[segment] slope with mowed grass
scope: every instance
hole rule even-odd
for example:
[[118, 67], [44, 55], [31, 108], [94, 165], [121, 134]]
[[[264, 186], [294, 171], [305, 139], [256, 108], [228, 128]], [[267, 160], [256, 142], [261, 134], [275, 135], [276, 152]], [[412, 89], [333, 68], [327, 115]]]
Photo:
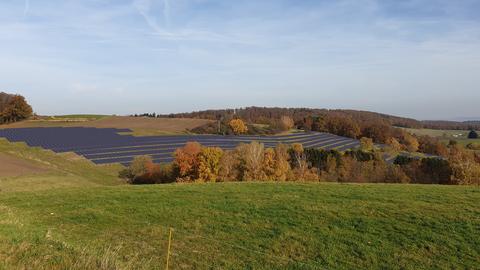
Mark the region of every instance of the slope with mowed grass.
[[214, 184], [180, 184], [172, 185], [97, 187], [47, 190], [40, 192], [3, 192], [0, 197], [0, 268], [57, 269], [164, 269], [169, 227], [174, 228], [170, 269], [476, 269], [480, 264], [480, 189], [476, 187], [422, 185], [262, 183], [218, 183]]

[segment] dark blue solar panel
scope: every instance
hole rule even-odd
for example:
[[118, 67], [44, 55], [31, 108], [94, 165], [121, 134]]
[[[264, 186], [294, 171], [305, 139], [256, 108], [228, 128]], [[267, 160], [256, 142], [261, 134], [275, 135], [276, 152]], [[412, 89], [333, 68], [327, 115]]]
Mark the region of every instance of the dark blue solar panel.
[[201, 135], [158, 136], [138, 137], [118, 134], [132, 131], [128, 129], [115, 129], [109, 128], [103, 129], [80, 127], [53, 127], [51, 128], [34, 128], [0, 129], [0, 136], [12, 142], [24, 142], [31, 147], [40, 147], [58, 152], [73, 152], [86, 158], [97, 164], [119, 163], [127, 166], [135, 156], [144, 155], [150, 155], [157, 162], [171, 162], [173, 158], [172, 153], [178, 148], [183, 146], [190, 141], [196, 141], [205, 146], [216, 146], [226, 149], [232, 149], [242, 143], [248, 143], [252, 141], [256, 141], [264, 143], [266, 147], [273, 147], [279, 143], [289, 144], [294, 143], [301, 143], [306, 147], [330, 149], [336, 149], [342, 151], [358, 147], [360, 143], [356, 140], [325, 133], [313, 132], [276, 136], [235, 136]]

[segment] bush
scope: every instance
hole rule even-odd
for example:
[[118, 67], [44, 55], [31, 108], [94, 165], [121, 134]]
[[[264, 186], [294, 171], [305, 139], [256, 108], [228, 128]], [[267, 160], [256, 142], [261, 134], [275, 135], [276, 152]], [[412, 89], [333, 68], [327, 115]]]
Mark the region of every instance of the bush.
[[154, 164], [150, 156], [139, 156], [135, 157], [133, 161], [129, 167], [119, 172], [119, 177], [125, 179], [132, 184], [150, 184], [169, 183], [174, 182], [177, 174], [172, 164]]
[[480, 143], [469, 143], [466, 147], [471, 150], [480, 150]]

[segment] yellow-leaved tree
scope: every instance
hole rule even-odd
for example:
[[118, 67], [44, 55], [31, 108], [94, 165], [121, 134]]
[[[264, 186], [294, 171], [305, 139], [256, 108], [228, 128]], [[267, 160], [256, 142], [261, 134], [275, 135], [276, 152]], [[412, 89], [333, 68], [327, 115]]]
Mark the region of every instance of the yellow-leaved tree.
[[216, 182], [218, 178], [219, 174], [220, 166], [220, 161], [223, 155], [223, 150], [218, 147], [204, 147], [201, 151], [198, 156], [199, 172], [199, 179], [197, 180], [208, 182]]
[[243, 134], [247, 132], [248, 130], [248, 128], [244, 121], [240, 119], [232, 119], [229, 123], [230, 128], [231, 128], [236, 135]]

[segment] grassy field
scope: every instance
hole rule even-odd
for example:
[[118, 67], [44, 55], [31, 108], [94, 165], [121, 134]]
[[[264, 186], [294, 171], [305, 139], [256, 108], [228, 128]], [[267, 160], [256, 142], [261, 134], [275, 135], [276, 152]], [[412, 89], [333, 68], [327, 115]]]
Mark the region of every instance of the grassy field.
[[68, 120], [72, 119], [89, 120], [98, 120], [103, 118], [110, 117], [109, 115], [105, 115], [89, 114], [74, 114], [70, 115], [57, 115], [52, 118], [57, 119], [63, 119]]
[[454, 140], [463, 145], [466, 145], [470, 143], [480, 143], [480, 139], [468, 139], [468, 135], [469, 131], [463, 130], [444, 130], [422, 129], [412, 129], [408, 128], [404, 130], [406, 130], [411, 133], [413, 134], [420, 135], [427, 135], [429, 136], [438, 138], [447, 144], [450, 140]]
[[68, 116], [57, 116], [53, 118], [45, 118], [38, 120], [29, 120], [6, 125], [1, 125], [0, 128], [15, 128], [38, 127], [83, 127], [106, 128], [130, 129], [134, 132], [129, 133], [136, 136], [168, 135], [173, 134], [183, 134], [188, 132], [188, 130], [201, 126], [210, 122], [210, 120], [198, 119], [188, 119], [184, 118], [180, 119], [170, 118], [155, 118], [137, 117], [115, 116], [89, 115], [72, 115]]
[[480, 187], [420, 185], [409, 185], [301, 183], [243, 183], [181, 184], [146, 186], [131, 186], [123, 184], [116, 176], [119, 166], [96, 166], [72, 154], [58, 155], [48, 151], [0, 140], [0, 153], [35, 164], [46, 170], [13, 177], [6, 176], [0, 177], [0, 269], [164, 269], [169, 228], [174, 228], [170, 269], [473, 269], [480, 265]]
[[39, 192], [6, 192], [0, 198], [0, 260], [5, 268], [82, 269], [88, 268], [119, 269], [163, 269], [166, 255], [168, 227], [174, 227], [171, 264], [173, 269], [451, 269], [475, 269], [480, 263], [480, 190], [475, 187], [392, 185], [290, 184], [261, 183], [229, 183], [225, 184], [97, 187], [76, 189], [58, 189]]

